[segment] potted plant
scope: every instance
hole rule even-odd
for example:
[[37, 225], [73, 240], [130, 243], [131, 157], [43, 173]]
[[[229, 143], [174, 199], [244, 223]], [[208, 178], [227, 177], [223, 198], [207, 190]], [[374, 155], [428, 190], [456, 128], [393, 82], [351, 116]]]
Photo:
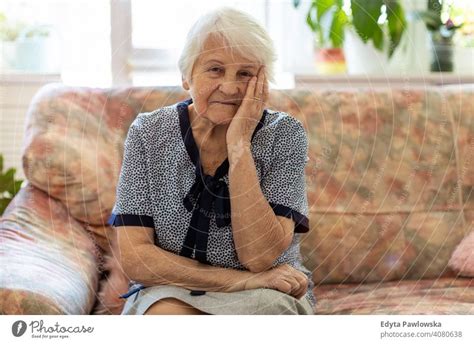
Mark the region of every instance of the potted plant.
[[56, 60], [53, 53], [54, 49], [54, 43], [51, 37], [53, 31], [51, 26], [47, 25], [30, 25], [24, 22], [8, 20], [4, 14], [0, 12], [0, 42], [2, 45], [0, 61], [4, 70], [15, 70], [33, 72], [55, 71], [58, 69]]
[[15, 42], [16, 44], [16, 53], [15, 68], [20, 70], [32, 72], [43, 72], [52, 71], [52, 62], [54, 59], [53, 53], [54, 45], [51, 39], [52, 28], [47, 25], [30, 25], [21, 30]]
[[[344, 54], [342, 48], [344, 37], [344, 28], [347, 23], [347, 16], [342, 7], [342, 1], [330, 1], [312, 0], [306, 18], [306, 23], [314, 34], [316, 46], [315, 57], [317, 68], [320, 73], [326, 74], [341, 73], [346, 71], [346, 67]], [[293, 0], [293, 4], [296, 9], [301, 4], [301, 0]]]
[[[426, 26], [430, 33], [430, 39], [432, 54], [430, 69], [433, 72], [449, 72], [453, 71], [453, 37], [457, 30], [462, 27], [462, 24], [458, 25], [455, 25], [449, 16], [449, 5], [446, 5], [444, 0], [427, 0], [427, 10], [418, 12], [420, 18], [424, 21]], [[447, 14], [447, 19], [443, 21], [443, 13]]]
[[16, 170], [13, 168], [8, 169], [4, 174], [3, 171], [3, 157], [4, 156], [0, 155], [0, 215], [2, 215], [5, 210], [10, 202], [18, 192], [20, 190], [23, 180], [15, 180], [15, 174]]
[[[344, 0], [312, 0], [308, 12], [306, 20], [308, 25], [318, 38], [318, 42], [324, 46], [330, 44], [332, 48], [341, 48], [345, 40], [346, 32], [355, 31], [356, 35], [366, 44], [371, 42], [377, 50], [387, 54], [388, 58], [392, 57], [400, 42], [406, 26], [406, 21], [404, 11], [399, 0], [350, 0], [350, 7], [344, 7]], [[299, 6], [301, 2], [300, 0], [293, 0], [293, 4], [295, 8]]]

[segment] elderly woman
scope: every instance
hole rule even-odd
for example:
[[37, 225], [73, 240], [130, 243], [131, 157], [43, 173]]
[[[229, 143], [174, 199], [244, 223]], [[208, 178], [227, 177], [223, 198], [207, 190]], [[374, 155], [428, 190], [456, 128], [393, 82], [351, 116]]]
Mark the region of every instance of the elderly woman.
[[300, 234], [308, 231], [308, 207], [306, 198], [304, 169], [307, 158], [307, 138], [302, 124], [288, 114], [263, 108], [268, 96], [268, 82], [272, 77], [275, 56], [271, 40], [265, 30], [248, 14], [229, 8], [223, 8], [209, 13], [200, 18], [190, 30], [179, 62], [183, 88], [190, 92], [191, 99], [147, 113], [140, 113], [130, 127], [125, 144], [124, 158], [117, 189], [117, 197], [110, 223], [117, 228], [121, 265], [130, 278], [129, 292], [123, 296], [127, 300], [122, 314], [312, 314], [315, 301], [312, 291], [311, 273], [302, 265], [299, 248]]

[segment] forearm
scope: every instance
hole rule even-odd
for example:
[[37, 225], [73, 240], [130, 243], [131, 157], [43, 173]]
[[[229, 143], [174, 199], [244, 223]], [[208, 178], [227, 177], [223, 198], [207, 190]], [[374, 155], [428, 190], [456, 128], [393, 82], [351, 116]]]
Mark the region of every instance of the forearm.
[[174, 285], [193, 290], [197, 290], [227, 292], [231, 292], [245, 290], [245, 282], [255, 274], [249, 271], [226, 268], [222, 268], [200, 263], [199, 261], [172, 253], [152, 244], [143, 244], [136, 248], [134, 255], [127, 264], [122, 264], [127, 266], [126, 271], [131, 279], [140, 283], [145, 286], [162, 285]]
[[268, 202], [262, 192], [258, 178], [254, 161], [251, 153], [250, 146], [237, 145], [234, 149], [229, 149], [228, 159], [230, 164], [229, 175], [229, 188], [231, 207], [231, 216], [234, 242], [240, 261], [251, 270], [251, 266], [270, 266], [281, 254], [285, 248], [285, 232]]

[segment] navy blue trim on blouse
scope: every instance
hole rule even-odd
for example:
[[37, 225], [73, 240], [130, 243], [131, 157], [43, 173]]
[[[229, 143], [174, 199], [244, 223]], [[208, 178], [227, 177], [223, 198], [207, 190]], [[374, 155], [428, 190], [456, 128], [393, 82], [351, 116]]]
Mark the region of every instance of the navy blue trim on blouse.
[[153, 217], [145, 215], [125, 214], [116, 214], [112, 213], [108, 220], [108, 224], [115, 227], [122, 226], [139, 226], [146, 227], [155, 228], [154, 223]]
[[294, 233], [307, 233], [309, 230], [309, 222], [308, 218], [304, 215], [286, 206], [269, 202], [269, 203], [273, 210], [276, 215], [282, 216], [293, 219], [295, 223], [295, 228]]

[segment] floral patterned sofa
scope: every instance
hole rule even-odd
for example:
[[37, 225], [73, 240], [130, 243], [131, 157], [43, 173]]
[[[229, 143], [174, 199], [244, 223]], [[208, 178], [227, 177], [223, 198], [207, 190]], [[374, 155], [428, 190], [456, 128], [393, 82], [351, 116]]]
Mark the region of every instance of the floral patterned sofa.
[[[309, 159], [306, 172], [311, 231], [302, 238], [302, 256], [304, 264], [313, 271], [316, 300], [315, 314], [474, 314], [474, 254], [473, 232], [474, 210], [474, 88], [457, 86], [417, 89], [358, 89], [341, 91], [300, 89], [271, 92], [270, 108], [287, 112], [300, 119], [307, 129], [310, 142]], [[144, 113], [189, 97], [181, 88], [118, 88], [106, 89], [69, 87], [59, 84], [50, 84], [41, 89], [32, 102], [28, 113], [23, 153], [23, 165], [27, 182], [11, 203], [0, 221], [0, 314], [120, 314], [124, 301], [117, 297], [126, 291], [128, 282], [117, 264], [114, 231], [106, 224], [113, 206], [127, 129], [139, 112]]]

